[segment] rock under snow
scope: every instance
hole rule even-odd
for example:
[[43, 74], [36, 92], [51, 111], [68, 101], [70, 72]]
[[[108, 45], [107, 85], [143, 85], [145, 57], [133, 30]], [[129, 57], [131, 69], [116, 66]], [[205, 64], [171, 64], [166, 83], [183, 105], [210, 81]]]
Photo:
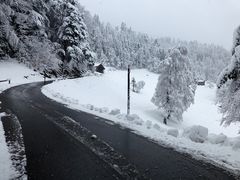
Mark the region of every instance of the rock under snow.
[[131, 115], [127, 115], [127, 120], [131, 121], [135, 121], [136, 120], [141, 119], [138, 115], [134, 114], [129, 114]]
[[91, 139], [94, 139], [92, 140], [97, 139], [97, 137], [94, 133], [91, 137]]
[[151, 129], [152, 125], [152, 121], [147, 120], [146, 123], [147, 128], [150, 129]]
[[222, 143], [226, 142], [227, 138], [227, 136], [221, 133], [221, 134], [218, 135], [214, 134], [209, 134], [208, 139], [209, 142], [213, 144], [224, 144]]
[[240, 150], [240, 137], [237, 138], [236, 137], [233, 143], [233, 149], [236, 150]]
[[161, 130], [161, 127], [157, 124], [155, 123], [153, 126], [153, 128], [159, 131]]
[[112, 109], [114, 110], [110, 110], [112, 111], [108, 114], [113, 115], [119, 115], [121, 113], [120, 110], [121, 109]]
[[127, 115], [126, 118], [129, 122], [130, 121], [134, 122], [134, 124], [139, 125], [141, 125], [145, 122], [136, 114], [130, 114], [132, 115]]
[[144, 121], [142, 119], [138, 119], [133, 122], [137, 125], [143, 125]]
[[87, 106], [86, 104], [86, 108], [90, 110], [94, 110], [94, 106], [90, 104], [88, 104]]
[[183, 136], [188, 138], [194, 142], [201, 143], [202, 143], [207, 139], [208, 133], [208, 129], [206, 127], [200, 126], [194, 126], [184, 129]]
[[167, 134], [174, 137], [178, 137], [179, 133], [180, 132], [176, 129], [169, 129], [167, 132]]
[[125, 114], [120, 114], [116, 116], [118, 119], [123, 120], [127, 120], [127, 115]]
[[99, 111], [101, 113], [106, 113], [104, 114], [109, 113], [109, 109], [106, 107], [102, 107], [104, 108], [100, 108]]

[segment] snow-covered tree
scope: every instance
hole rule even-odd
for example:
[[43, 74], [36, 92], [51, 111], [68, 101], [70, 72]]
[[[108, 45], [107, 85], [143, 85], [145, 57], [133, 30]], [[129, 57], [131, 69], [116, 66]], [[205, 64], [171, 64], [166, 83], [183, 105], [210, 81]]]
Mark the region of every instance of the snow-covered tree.
[[234, 122], [240, 122], [240, 40], [240, 25], [235, 32], [233, 50], [233, 54], [230, 65], [226, 68], [223, 71], [219, 77], [218, 84], [218, 93], [217, 91], [218, 98], [218, 102], [221, 108], [220, 109], [223, 114], [222, 124], [229, 125]]
[[62, 63], [68, 64], [67, 65], [70, 70], [70, 72], [68, 72], [74, 76], [80, 76], [87, 71], [90, 66], [93, 66], [92, 55], [87, 39], [88, 34], [86, 26], [83, 21], [83, 18], [79, 11], [75, 5], [75, 1], [73, 0], [71, 1], [64, 1], [63, 4], [63, 9], [64, 13], [63, 22], [58, 31], [59, 42], [63, 45], [63, 49], [65, 50], [66, 54], [65, 62]]
[[[145, 68], [153, 72], [158, 73], [159, 66], [162, 60], [166, 59], [167, 49], [180, 44], [189, 48], [189, 57], [191, 60], [191, 64], [198, 77], [207, 80], [216, 81], [220, 69], [224, 68], [231, 56], [229, 52], [218, 46], [201, 44], [196, 41], [190, 42], [175, 40], [167, 37], [161, 38], [152, 38], [145, 34], [135, 32], [124, 23], [117, 27], [107, 24], [102, 23], [98, 16], [93, 16], [87, 11], [75, 0], [1, 0], [0, 7], [0, 57], [5, 56], [15, 57], [20, 62], [24, 62], [30, 66], [39, 66], [40, 70], [45, 60], [38, 63], [31, 57], [35, 56], [42, 57], [41, 52], [33, 51], [41, 44], [45, 47], [49, 46], [53, 47], [56, 42], [61, 46], [53, 51], [54, 55], [58, 52], [63, 50], [64, 52], [60, 58], [62, 62], [60, 66], [61, 72], [69, 72], [70, 76], [74, 74], [78, 76], [88, 69], [87, 66], [92, 66], [93, 60], [118, 69], [127, 69], [128, 63], [133, 68]], [[90, 48], [97, 55], [92, 55]], [[235, 45], [240, 42], [236, 38]], [[48, 45], [44, 46], [45, 41]], [[94, 58], [89, 57], [94, 56]]]
[[187, 55], [189, 53], [185, 47], [177, 47], [179, 48], [174, 48], [170, 50], [167, 58], [160, 63], [159, 70], [160, 74], [154, 96], [151, 101], [163, 112], [164, 119], [164, 123], [167, 124], [167, 121], [171, 120], [176, 121], [181, 121], [183, 112], [187, 110], [192, 103], [194, 103], [194, 98], [196, 86], [194, 79], [194, 75], [191, 70], [190, 61]]
[[234, 34], [233, 43], [232, 51], [232, 55], [236, 54], [235, 53], [235, 48], [240, 45], [240, 26], [235, 30]]

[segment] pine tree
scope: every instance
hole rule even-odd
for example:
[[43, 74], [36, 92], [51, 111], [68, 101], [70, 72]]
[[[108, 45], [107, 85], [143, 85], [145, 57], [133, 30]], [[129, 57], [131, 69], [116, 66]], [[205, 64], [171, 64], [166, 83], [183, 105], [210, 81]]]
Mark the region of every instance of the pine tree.
[[218, 89], [217, 94], [218, 98], [218, 102], [221, 108], [220, 109], [223, 114], [222, 124], [229, 125], [232, 123], [236, 122], [240, 122], [240, 25], [235, 32], [233, 48], [233, 54], [230, 65], [225, 69], [223, 71], [219, 77], [218, 84]]
[[71, 1], [63, 1], [62, 7], [64, 12], [63, 22], [58, 32], [59, 41], [62, 45], [66, 55], [63, 64], [67, 65], [68, 69], [70, 69], [70, 75], [79, 77], [83, 75], [92, 65], [93, 67], [92, 54], [89, 45], [87, 41], [88, 34], [86, 26], [83, 21], [83, 18], [79, 11], [75, 5], [75, 1], [73, 0]]
[[192, 103], [194, 103], [194, 97], [196, 86], [194, 80], [194, 76], [191, 70], [189, 59], [187, 55], [187, 49], [184, 47], [177, 47], [179, 48], [174, 48], [170, 50], [167, 58], [160, 63], [159, 70], [160, 74], [157, 85], [155, 93], [152, 99], [152, 103], [154, 103], [157, 107], [163, 111], [164, 121], [165, 125], [170, 120], [177, 121], [181, 121], [183, 112], [187, 110]]

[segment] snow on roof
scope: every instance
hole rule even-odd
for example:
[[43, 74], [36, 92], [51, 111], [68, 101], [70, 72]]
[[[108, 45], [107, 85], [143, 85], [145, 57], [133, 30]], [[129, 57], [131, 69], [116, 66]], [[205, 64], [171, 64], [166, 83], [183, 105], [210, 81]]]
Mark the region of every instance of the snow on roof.
[[95, 63], [94, 66], [98, 66], [103, 64], [102, 63]]

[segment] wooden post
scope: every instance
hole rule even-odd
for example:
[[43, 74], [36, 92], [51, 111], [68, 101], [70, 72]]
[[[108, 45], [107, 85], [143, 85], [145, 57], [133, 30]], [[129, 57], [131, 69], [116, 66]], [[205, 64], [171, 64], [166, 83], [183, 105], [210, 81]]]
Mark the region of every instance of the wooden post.
[[130, 115], [130, 65], [128, 65], [128, 84], [127, 88], [128, 86], [127, 93], [127, 115]]

